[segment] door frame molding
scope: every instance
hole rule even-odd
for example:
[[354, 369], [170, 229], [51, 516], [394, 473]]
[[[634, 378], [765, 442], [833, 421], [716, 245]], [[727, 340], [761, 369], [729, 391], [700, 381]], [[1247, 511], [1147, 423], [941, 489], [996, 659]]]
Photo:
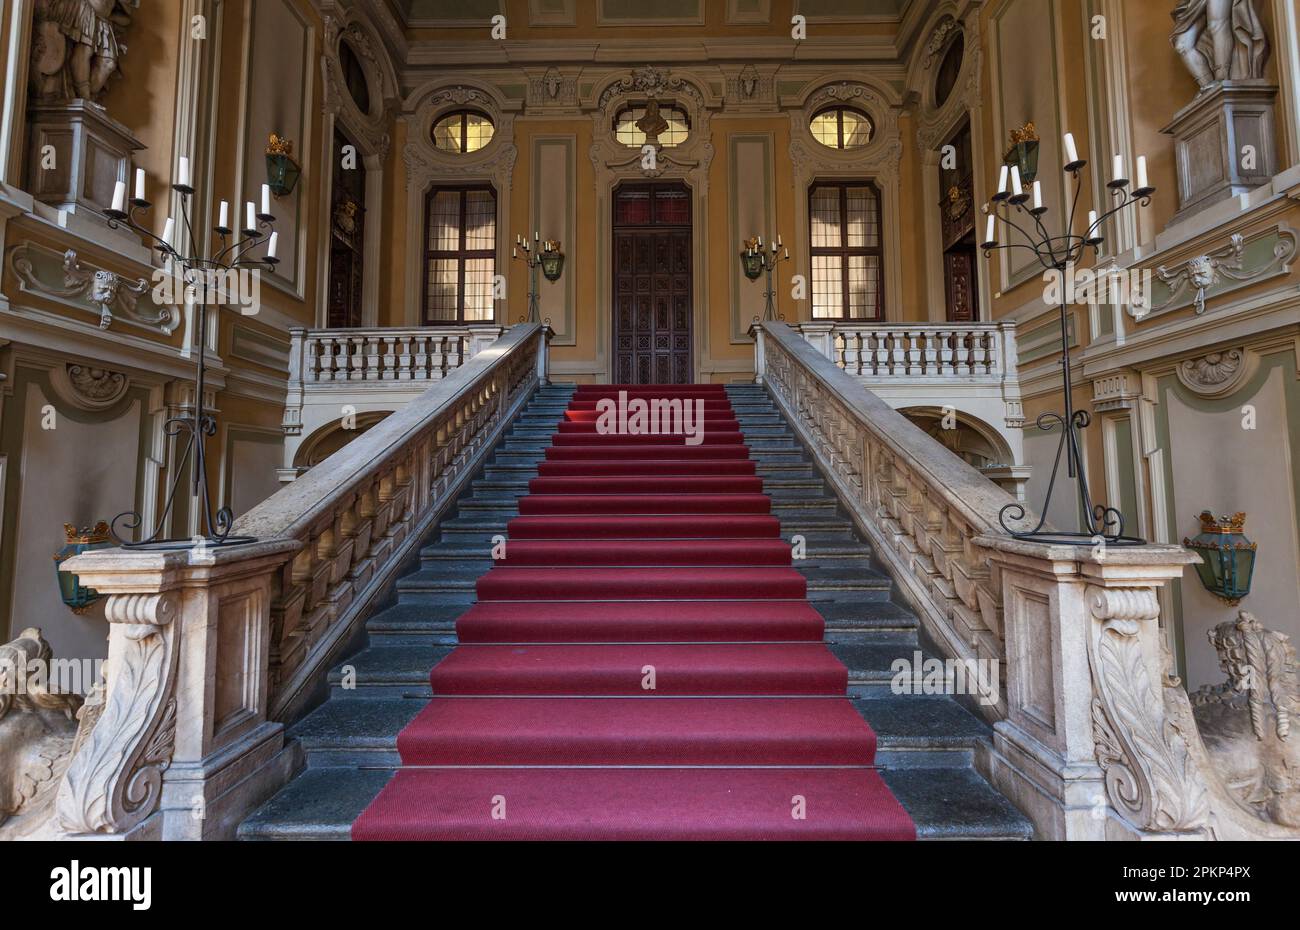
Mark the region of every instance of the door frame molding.
[[617, 353], [615, 342], [617, 334], [613, 288], [614, 276], [614, 263], [618, 260], [612, 243], [616, 229], [613, 218], [616, 206], [615, 195], [618, 187], [625, 184], [655, 187], [682, 187], [691, 195], [692, 223], [676, 226], [648, 226], [643, 228], [652, 231], [658, 229], [689, 232], [691, 236], [691, 277], [690, 298], [692, 302], [688, 322], [690, 329], [689, 365], [690, 383], [698, 382], [700, 368], [697, 347], [698, 343], [697, 334], [698, 324], [696, 302], [700, 291], [697, 280], [700, 256], [696, 240], [696, 201], [695, 192], [689, 182], [674, 178], [657, 178], [650, 180], [642, 178], [621, 178], [610, 188], [608, 207], [608, 281], [609, 299], [606, 304], [609, 308], [609, 333], [604, 342], [609, 350], [606, 382], [615, 383], [616, 376], [615, 368]]
[[[598, 299], [604, 310], [596, 314], [595, 372], [607, 382], [612, 381], [613, 227], [613, 190], [624, 181], [683, 181], [692, 192], [692, 340], [691, 381], [700, 382], [704, 364], [713, 365], [709, 352], [709, 322], [706, 316], [707, 257], [704, 246], [708, 239], [708, 174], [715, 152], [712, 140], [711, 110], [721, 104], [707, 91], [708, 83], [687, 70], [647, 67], [622, 76], [614, 72], [593, 91], [597, 102], [592, 114], [593, 141], [588, 153], [595, 172], [596, 190]], [[650, 97], [672, 101], [687, 112], [691, 130], [684, 144], [659, 149], [656, 167], [648, 170], [641, 168], [641, 152], [616, 141], [613, 128], [614, 116], [625, 106]]]

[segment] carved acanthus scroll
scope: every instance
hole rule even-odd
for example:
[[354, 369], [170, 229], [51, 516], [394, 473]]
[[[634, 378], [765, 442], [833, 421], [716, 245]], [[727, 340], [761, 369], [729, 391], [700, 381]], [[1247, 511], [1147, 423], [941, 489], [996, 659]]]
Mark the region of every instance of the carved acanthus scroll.
[[1164, 680], [1158, 690], [1153, 681], [1142, 637], [1143, 626], [1155, 623], [1159, 615], [1159, 603], [1155, 588], [1088, 588], [1086, 595], [1093, 623], [1087, 643], [1094, 685], [1093, 725], [1098, 763], [1103, 770], [1108, 801], [1115, 809], [1139, 829], [1161, 832], [1200, 832], [1206, 827], [1209, 797], [1187, 748], [1185, 737], [1167, 714], [1165, 688], [1179, 689], [1177, 679]]
[[163, 772], [170, 763], [175, 737], [175, 696], [179, 633], [176, 622], [180, 596], [173, 591], [156, 594], [126, 594], [109, 596], [104, 614], [111, 625], [107, 692], [96, 725], [71, 762], [57, 798], [56, 808], [60, 826], [71, 834], [126, 833], [156, 810], [161, 794]]

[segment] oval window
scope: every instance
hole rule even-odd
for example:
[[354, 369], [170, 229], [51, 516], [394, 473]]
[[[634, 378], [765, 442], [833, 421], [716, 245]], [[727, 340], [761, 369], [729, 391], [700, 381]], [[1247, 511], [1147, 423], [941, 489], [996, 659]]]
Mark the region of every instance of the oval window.
[[339, 50], [339, 61], [344, 82], [351, 97], [362, 114], [370, 115], [370, 96], [367, 78], [350, 43], [345, 40], [340, 43]]
[[941, 107], [947, 101], [956, 85], [962, 67], [964, 55], [964, 38], [962, 33], [958, 32], [945, 54], [939, 67], [935, 83], [935, 107]]
[[644, 104], [637, 104], [621, 110], [615, 119], [615, 136], [618, 142], [630, 147], [639, 148], [653, 135], [661, 147], [672, 147], [685, 142], [689, 134], [689, 121], [685, 112], [672, 104], [659, 104], [656, 100]]
[[462, 154], [476, 152], [490, 143], [494, 134], [494, 124], [488, 116], [476, 111], [458, 111], [443, 116], [434, 123], [432, 136], [435, 147], [440, 150]]
[[863, 147], [870, 143], [874, 135], [874, 124], [866, 113], [852, 108], [836, 106], [819, 111], [810, 121], [809, 128], [814, 138], [820, 143], [831, 148], [842, 149], [851, 149]]

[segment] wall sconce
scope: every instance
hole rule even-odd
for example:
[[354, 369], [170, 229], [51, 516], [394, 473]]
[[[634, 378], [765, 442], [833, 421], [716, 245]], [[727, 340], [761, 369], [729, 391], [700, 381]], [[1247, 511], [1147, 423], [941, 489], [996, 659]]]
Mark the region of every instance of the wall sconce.
[[96, 601], [103, 596], [94, 590], [81, 586], [78, 575], [61, 570], [62, 563], [73, 556], [88, 551], [112, 546], [108, 523], [102, 520], [92, 528], [77, 529], [74, 524], [64, 524], [66, 543], [53, 557], [62, 601], [76, 614], [81, 615]]
[[1239, 512], [1230, 517], [1216, 517], [1209, 511], [1203, 511], [1199, 516], [1202, 531], [1192, 539], [1184, 539], [1183, 545], [1201, 556], [1201, 562], [1196, 564], [1196, 570], [1204, 587], [1212, 594], [1234, 605], [1249, 594], [1256, 557], [1257, 544], [1249, 540], [1244, 533], [1245, 512]]
[[759, 238], [755, 236], [742, 242], [742, 251], [740, 255], [743, 271], [746, 277], [751, 280], [757, 280], [764, 270], [764, 263]]
[[1011, 146], [1004, 156], [1004, 164], [1018, 167], [1021, 180], [1026, 184], [1031, 184], [1036, 177], [1040, 144], [1035, 125], [1032, 121], [1010, 132]]
[[291, 194], [301, 177], [301, 168], [292, 156], [293, 142], [272, 132], [266, 150], [266, 157], [268, 184], [275, 197], [282, 197]]
[[540, 256], [540, 260], [542, 271], [547, 280], [553, 283], [561, 277], [565, 262], [565, 256], [561, 250], [561, 243], [557, 240], [546, 240], [543, 244], [543, 250]]

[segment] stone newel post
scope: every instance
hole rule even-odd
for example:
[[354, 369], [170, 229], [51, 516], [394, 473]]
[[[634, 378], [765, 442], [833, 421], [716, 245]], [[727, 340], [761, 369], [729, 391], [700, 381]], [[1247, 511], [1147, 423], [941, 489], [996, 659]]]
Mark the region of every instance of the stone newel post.
[[284, 750], [283, 725], [267, 720], [269, 647], [273, 585], [278, 569], [302, 547], [294, 540], [273, 540], [241, 546], [167, 551], [98, 550], [75, 557], [66, 564], [85, 584], [106, 595], [109, 646], [102, 702], [88, 701], [74, 754], [55, 802], [58, 828], [68, 834], [124, 838], [200, 839], [232, 837], [240, 818], [282, 783], [292, 760]]
[[976, 541], [986, 551], [1002, 592], [1007, 666], [1007, 718], [995, 725], [994, 782], [1033, 819], [1040, 837], [1055, 839], [1099, 839], [1201, 834], [1206, 823], [1207, 795], [1185, 741], [1166, 709], [1167, 702], [1184, 695], [1177, 679], [1172, 677], [1160, 622], [1159, 588], [1178, 577], [1196, 556], [1177, 546], [1110, 547], [1098, 553], [1083, 547], [1053, 546], [986, 534]]

